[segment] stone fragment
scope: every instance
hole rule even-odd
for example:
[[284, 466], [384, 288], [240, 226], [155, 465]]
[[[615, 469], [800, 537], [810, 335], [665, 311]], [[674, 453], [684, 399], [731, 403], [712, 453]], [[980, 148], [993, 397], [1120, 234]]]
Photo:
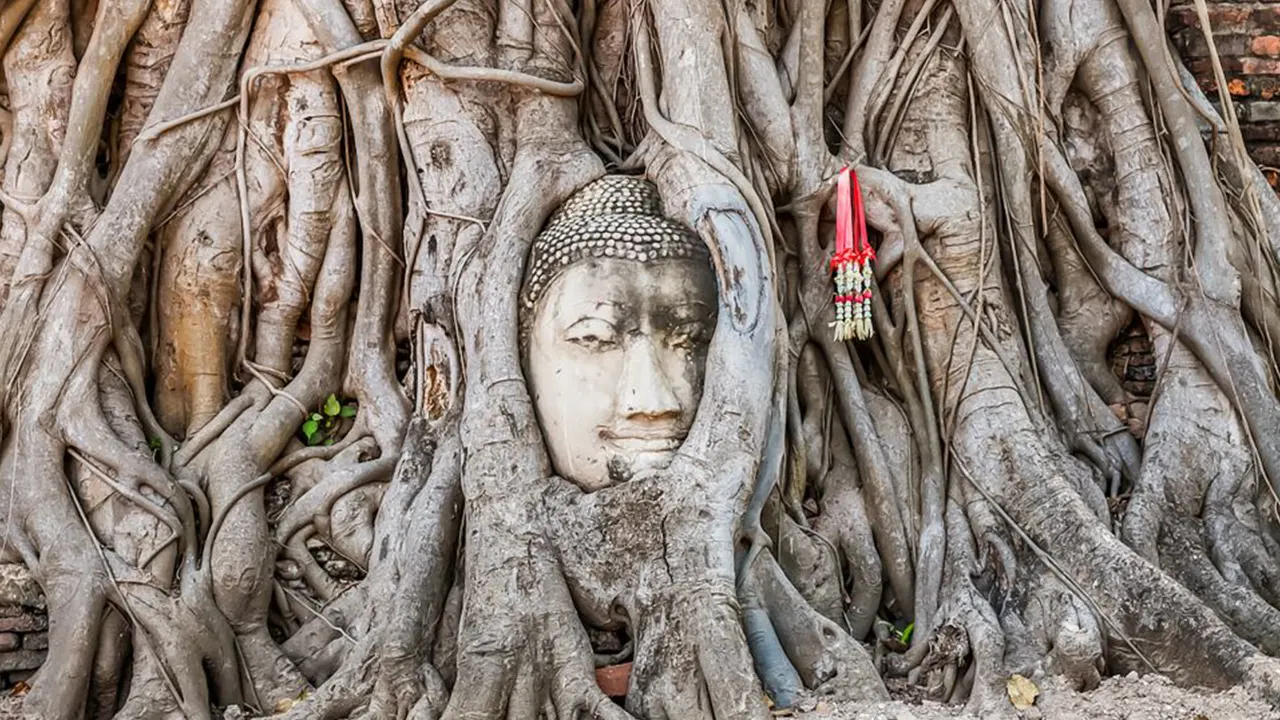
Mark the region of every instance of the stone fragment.
[[45, 599], [38, 584], [24, 565], [17, 563], [1, 563], [0, 568], [0, 606], [21, 606], [45, 609]]
[[17, 650], [5, 653], [0, 653], [0, 672], [9, 672], [23, 670], [34, 670], [42, 664], [47, 653], [42, 650]]
[[0, 618], [0, 633], [9, 632], [18, 632], [23, 633], [43, 630], [47, 629], [47, 615], [32, 612], [28, 612], [17, 616]]

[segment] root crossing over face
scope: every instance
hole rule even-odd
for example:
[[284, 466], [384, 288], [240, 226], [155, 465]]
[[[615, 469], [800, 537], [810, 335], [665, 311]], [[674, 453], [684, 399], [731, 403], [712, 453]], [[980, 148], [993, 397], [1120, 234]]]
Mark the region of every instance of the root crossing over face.
[[715, 281], [707, 264], [701, 257], [647, 261], [592, 257], [568, 267], [554, 280], [535, 307], [526, 342], [526, 370], [538, 416], [556, 471], [589, 492], [632, 479], [637, 474], [666, 467], [690, 429], [701, 394], [707, 349], [715, 325], [716, 307]]

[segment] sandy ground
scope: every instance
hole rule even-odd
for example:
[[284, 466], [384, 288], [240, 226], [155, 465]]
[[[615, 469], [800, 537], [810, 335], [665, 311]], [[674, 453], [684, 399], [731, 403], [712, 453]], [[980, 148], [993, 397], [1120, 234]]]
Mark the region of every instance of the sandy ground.
[[[1266, 703], [1250, 698], [1241, 687], [1218, 693], [1178, 688], [1161, 675], [1107, 677], [1096, 690], [1080, 694], [1053, 678], [1037, 680], [1041, 693], [1032, 707], [1019, 713], [1010, 704], [1008, 717], [1031, 720], [1280, 720], [1280, 711], [1270, 708]], [[793, 715], [798, 720], [931, 720], [976, 719], [978, 715], [966, 713], [962, 709], [929, 702], [914, 704], [899, 701], [867, 705], [862, 704], [811, 701], [803, 705], [814, 707], [809, 711], [800, 710]]]

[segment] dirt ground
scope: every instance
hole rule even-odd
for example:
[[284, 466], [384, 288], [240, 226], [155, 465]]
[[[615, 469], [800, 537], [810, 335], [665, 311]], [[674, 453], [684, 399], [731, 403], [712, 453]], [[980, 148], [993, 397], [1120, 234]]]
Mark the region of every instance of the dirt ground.
[[[1178, 688], [1161, 675], [1106, 677], [1097, 689], [1084, 693], [1074, 691], [1058, 680], [1049, 678], [1035, 680], [1041, 691], [1032, 707], [1019, 712], [1010, 705], [1007, 717], [1031, 720], [1280, 720], [1280, 711], [1270, 708], [1266, 703], [1250, 698], [1241, 687], [1218, 693]], [[803, 720], [947, 720], [979, 718], [958, 708], [930, 702], [915, 704], [899, 701], [871, 705], [822, 701], [809, 701], [794, 716]]]
[[[1141, 677], [1132, 675], [1106, 678], [1097, 689], [1086, 693], [1076, 692], [1054, 678], [1036, 679], [1041, 693], [1031, 708], [1020, 712], [1009, 706], [1008, 718], [1022, 720], [1280, 720], [1280, 711], [1271, 709], [1266, 703], [1252, 699], [1240, 688], [1218, 693], [1178, 688], [1161, 676], [1149, 675]], [[869, 704], [809, 700], [790, 716], [798, 720], [973, 720], [980, 716], [963, 712], [962, 708], [927, 702], [918, 704], [901, 701]], [[23, 718], [18, 698], [0, 696], [0, 720]]]

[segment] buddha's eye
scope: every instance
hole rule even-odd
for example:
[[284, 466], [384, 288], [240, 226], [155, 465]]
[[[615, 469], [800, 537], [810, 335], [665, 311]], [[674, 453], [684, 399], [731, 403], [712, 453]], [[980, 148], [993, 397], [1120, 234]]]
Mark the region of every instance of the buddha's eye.
[[616, 330], [610, 323], [596, 318], [586, 318], [575, 323], [566, 332], [565, 339], [569, 342], [592, 351], [605, 351], [617, 347], [618, 343]]
[[571, 337], [570, 341], [580, 346], [588, 349], [597, 351], [609, 349], [617, 345], [616, 341], [591, 334], [586, 335]]

